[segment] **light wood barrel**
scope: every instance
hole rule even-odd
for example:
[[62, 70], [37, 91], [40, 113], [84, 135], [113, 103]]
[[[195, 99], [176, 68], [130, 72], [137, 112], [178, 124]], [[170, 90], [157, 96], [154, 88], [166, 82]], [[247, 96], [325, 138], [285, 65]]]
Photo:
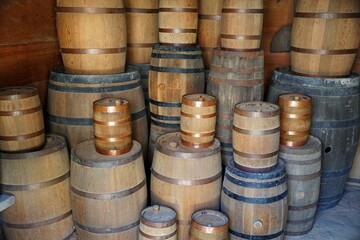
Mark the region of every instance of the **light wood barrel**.
[[163, 45], [180, 46], [186, 46], [195, 45], [196, 43], [198, 20], [197, 10], [198, 2], [197, 0], [159, 0], [159, 43]]
[[183, 96], [182, 103], [180, 124], [181, 134], [181, 140], [182, 144], [189, 147], [200, 148], [205, 148], [211, 146], [214, 142], [216, 119], [216, 98], [212, 96], [204, 94], [190, 94]]
[[192, 219], [190, 231], [190, 240], [228, 240], [228, 220], [227, 216], [220, 212], [212, 210], [203, 210], [196, 212], [192, 215]]
[[279, 240], [283, 239], [287, 216], [287, 211], [288, 207], [287, 202], [287, 189], [285, 169], [284, 163], [280, 161], [275, 169], [267, 173], [251, 173], [239, 170], [234, 166], [234, 162], [230, 161], [226, 169], [221, 196], [221, 211], [227, 215], [229, 219], [229, 231], [231, 240], [260, 239], [266, 239]]
[[297, 236], [307, 234], [312, 228], [314, 223], [320, 189], [321, 163], [321, 143], [319, 139], [311, 136], [305, 146], [295, 147], [280, 145], [279, 159], [284, 160], [287, 174], [288, 192], [288, 202], [289, 206], [288, 217], [285, 234], [289, 236]]
[[32, 87], [9, 87], [0, 89], [0, 150], [3, 151], [8, 152], [29, 151], [34, 150], [43, 146], [45, 142], [44, 118], [41, 104], [37, 89]]
[[177, 213], [178, 240], [188, 240], [192, 213], [198, 210], [207, 209], [219, 210], [222, 173], [219, 142], [216, 139], [213, 145], [207, 148], [195, 149], [181, 145], [180, 133], [169, 133], [158, 137], [153, 159], [151, 181], [151, 203], [168, 206], [174, 209]]
[[54, 239], [58, 240], [69, 239], [74, 230], [71, 211], [69, 181], [69, 157], [65, 138], [57, 135], [46, 135], [46, 144], [42, 150], [25, 153], [0, 153], [0, 167], [1, 171], [0, 175], [2, 192], [6, 192], [15, 196], [15, 204], [1, 213], [2, 225], [7, 240], [43, 240]]
[[263, 0], [245, 0], [241, 1], [235, 0], [224, 0], [223, 4], [222, 13], [221, 26], [220, 30], [221, 34], [221, 48], [225, 50], [236, 51], [258, 51], [260, 47], [261, 37], [262, 37], [263, 17]]
[[72, 149], [71, 160], [71, 198], [76, 231], [80, 239], [93, 240], [137, 240], [139, 228], [141, 210], [146, 206], [147, 200], [147, 192], [144, 165], [141, 150], [141, 145], [137, 142], [133, 140], [133, 147], [130, 152], [122, 155], [112, 156], [102, 155], [96, 152], [95, 147], [94, 140], [88, 140], [79, 144]]
[[198, 31], [197, 40], [202, 49], [204, 65], [205, 69], [210, 69], [210, 67], [212, 56], [213, 48], [220, 47], [220, 36], [221, 16], [222, 6], [224, 0], [216, 0], [212, 1], [206, 0], [198, 0]]
[[159, 18], [159, 0], [139, 0], [135, 1], [131, 0], [124, 0], [125, 9], [126, 13], [127, 37], [127, 51], [126, 60], [128, 64], [145, 64], [150, 62], [151, 56], [152, 48], [154, 44], [158, 43], [159, 36], [158, 32]]
[[167, 240], [176, 240], [177, 238], [176, 212], [172, 209], [164, 206], [156, 205], [148, 207], [141, 212], [139, 240], [154, 240], [158, 239]]
[[130, 105], [128, 101], [117, 98], [108, 98], [95, 101], [93, 105], [94, 117], [94, 135], [96, 151], [99, 153], [107, 155], [118, 155], [126, 153], [130, 151], [132, 147], [131, 117], [130, 112]]
[[102, 2], [90, 1], [58, 0], [56, 9], [57, 15], [57, 30], [62, 57], [66, 72], [74, 74], [111, 74], [124, 72], [126, 55], [126, 27], [124, 6], [122, 0], [117, 0]]
[[314, 2], [313, 0], [299, 0], [297, 6], [292, 28], [291, 45], [291, 70], [296, 73], [321, 77], [336, 77], [345, 76], [349, 74], [355, 59], [359, 45], [360, 37], [360, 2], [356, 0], [339, 1], [327, 0]]
[[279, 96], [278, 100], [278, 104], [280, 108], [280, 144], [288, 146], [302, 146], [306, 144], [309, 136], [310, 131], [312, 107], [312, 98], [306, 95], [297, 93], [287, 93]]
[[254, 172], [266, 172], [276, 168], [279, 147], [280, 131], [280, 122], [279, 115], [280, 111], [278, 106], [274, 104], [263, 102], [248, 102], [235, 105], [233, 132], [234, 162], [236, 167], [245, 171]]

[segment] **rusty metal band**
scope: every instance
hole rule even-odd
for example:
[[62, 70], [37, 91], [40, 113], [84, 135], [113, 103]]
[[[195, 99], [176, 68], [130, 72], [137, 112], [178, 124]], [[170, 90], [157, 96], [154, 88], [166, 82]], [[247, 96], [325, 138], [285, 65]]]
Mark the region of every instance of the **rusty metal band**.
[[32, 87], [27, 87], [25, 88], [30, 88], [34, 91], [30, 92], [22, 93], [10, 95], [0, 95], [0, 100], [17, 100], [31, 97], [35, 96], [39, 94], [37, 89]]
[[186, 47], [197, 46], [197, 44], [195, 43], [173, 43], [159, 42], [161, 45], [168, 46], [182, 47]]
[[278, 116], [280, 113], [280, 109], [277, 109], [273, 111], [267, 112], [250, 112], [246, 111], [236, 108], [235, 109], [235, 113], [242, 116], [256, 118], [265, 118]]
[[204, 137], [213, 136], [215, 135], [215, 131], [204, 133], [191, 133], [181, 130], [180, 129], [181, 134], [188, 136], [197, 138], [200, 137]]
[[131, 13], [159, 13], [159, 9], [155, 9], [139, 8], [125, 8], [125, 11]]
[[171, 221], [163, 222], [157, 222], [149, 221], [142, 217], [140, 220], [140, 222], [146, 226], [153, 228], [166, 228], [174, 225], [175, 223], [176, 225], [176, 218], [172, 219]]
[[291, 141], [283, 140], [281, 137], [280, 139], [280, 144], [283, 145], [291, 147], [299, 147], [305, 145], [307, 142], [307, 140], [301, 141]]
[[128, 135], [120, 137], [102, 137], [95, 135], [94, 136], [95, 139], [97, 140], [111, 143], [112, 142], [120, 142], [126, 139], [127, 139], [131, 138], [132, 134], [128, 134]]
[[309, 119], [310, 121], [311, 117], [311, 113], [303, 114], [294, 114], [283, 112], [281, 112], [280, 117], [284, 118], [297, 119]]
[[121, 48], [106, 48], [90, 49], [72, 48], [61, 48], [61, 53], [66, 54], [113, 54], [122, 53], [126, 53], [127, 48], [125, 47]]
[[227, 125], [217, 124], [216, 126], [216, 130], [227, 130], [232, 131], [232, 127], [233, 129], [232, 125]]
[[20, 224], [16, 224], [12, 223], [2, 222], [2, 225], [4, 225], [9, 228], [22, 229], [29, 229], [41, 227], [55, 223], [59, 222], [71, 216], [72, 212], [71, 210], [57, 217], [43, 221], [34, 223]]
[[99, 112], [110, 113], [115, 113], [123, 111], [129, 109], [130, 106], [128, 102], [125, 104], [113, 106], [102, 106], [95, 104], [93, 106], [93, 111]]
[[229, 114], [223, 113], [217, 113], [217, 117], [222, 119], [226, 119], [233, 120], [233, 113]]
[[162, 144], [156, 144], [155, 149], [156, 147], [156, 150], [168, 156], [170, 156], [183, 159], [196, 158], [204, 158], [212, 156], [220, 152], [220, 146], [212, 149], [207, 149], [207, 151], [201, 152], [202, 151], [196, 152], [187, 153], [181, 152], [173, 151], [162, 146], [160, 145]]
[[294, 17], [307, 18], [315, 18], [330, 19], [349, 18], [360, 18], [360, 13], [356, 12], [357, 13], [321, 13], [303, 12], [296, 12]]
[[205, 143], [194, 143], [181, 139], [181, 143], [185, 146], [192, 148], [197, 148], [195, 149], [202, 148], [207, 148], [213, 145], [214, 141], [213, 139], [212, 141]]
[[252, 154], [241, 152], [234, 148], [233, 151], [236, 154], [241, 157], [250, 158], [255, 158], [260, 159], [273, 157], [277, 155], [278, 154], [278, 150], [270, 153], [262, 154]]
[[255, 136], [261, 136], [270, 135], [276, 133], [278, 133], [280, 131], [280, 127], [274, 128], [275, 129], [263, 130], [248, 130], [239, 128], [235, 126], [233, 126], [233, 130], [238, 133], [243, 134]]
[[159, 8], [159, 12], [185, 12], [196, 13], [198, 12], [197, 9], [198, 8]]
[[116, 126], [130, 122], [131, 122], [131, 118], [129, 117], [130, 118], [123, 120], [114, 122], [108, 121], [110, 122], [99, 121], [94, 119], [93, 122], [95, 124], [106, 126]]
[[241, 165], [234, 161], [234, 166], [239, 169], [246, 172], [255, 173], [266, 173], [274, 170], [275, 168], [276, 170], [277, 164], [274, 165], [269, 167], [261, 168], [256, 168], [248, 167]]
[[290, 100], [282, 98], [281, 94], [279, 97], [278, 104], [283, 106], [292, 107], [307, 107], [312, 105], [312, 98], [310, 96], [304, 95], [305, 100], [301, 101]]
[[127, 43], [127, 47], [140, 48], [151, 48], [157, 43]]
[[201, 119], [212, 118], [216, 117], [216, 113], [205, 115], [187, 114], [189, 113], [187, 113], [181, 112], [181, 116], [187, 117], [190, 118]]
[[291, 50], [291, 51], [308, 54], [325, 55], [335, 55], [352, 54], [356, 54], [358, 50], [357, 48], [353, 49], [332, 50], [326, 49], [309, 49], [293, 47], [292, 45]]
[[290, 205], [289, 204], [288, 209], [294, 211], [299, 211], [308, 209], [315, 208], [317, 207], [318, 201], [317, 201], [313, 203], [308, 205], [300, 206], [294, 206]]
[[40, 130], [40, 131], [25, 135], [13, 136], [0, 136], [0, 141], [24, 141], [28, 139], [34, 138], [42, 135], [46, 133], [45, 132], [44, 128]]
[[312, 174], [306, 175], [295, 175], [287, 174], [287, 179], [289, 180], [304, 181], [311, 180], [313, 179], [321, 176], [321, 170], [317, 172]]
[[296, 136], [305, 136], [309, 135], [310, 131], [311, 130], [303, 131], [284, 131], [282, 130], [280, 131], [281, 135]]
[[209, 100], [202, 101], [192, 100], [185, 98], [185, 95], [182, 100], [182, 104], [184, 104], [188, 106], [195, 107], [207, 107], [216, 106], [216, 99], [215, 97], [211, 97], [211, 99]]
[[263, 67], [257, 68], [244, 69], [238, 68], [234, 68], [220, 67], [213, 65], [211, 65], [209, 69], [217, 72], [226, 73], [249, 74], [256, 73], [262, 73], [264, 72], [264, 68]]
[[165, 234], [161, 236], [155, 236], [144, 233], [140, 228], [139, 230], [139, 234], [145, 238], [145, 239], [162, 240], [168, 239], [171, 238], [177, 234], [177, 230], [176, 230], [170, 234]]
[[171, 29], [159, 28], [159, 32], [162, 33], [197, 33], [197, 30], [195, 29], [181, 29], [175, 28]]
[[42, 110], [42, 109], [41, 105], [38, 106], [30, 109], [22, 110], [6, 111], [0, 111], [0, 116], [18, 116], [25, 115], [37, 112], [41, 110]]
[[261, 40], [262, 36], [263, 35], [235, 35], [225, 34], [221, 34], [220, 37], [225, 39], [229, 39], [244, 40]]
[[216, 180], [221, 179], [222, 175], [222, 171], [221, 171], [217, 174], [211, 177], [203, 179], [193, 180], [178, 179], [167, 177], [158, 173], [152, 168], [151, 167], [151, 172], [153, 176], [161, 181], [171, 184], [176, 185], [189, 186], [193, 186], [209, 184], [216, 181]]
[[139, 225], [139, 221], [134, 222], [127, 225], [115, 228], [99, 228], [86, 226], [81, 224], [74, 219], [74, 222], [75, 226], [85, 231], [98, 234], [107, 234], [124, 232], [138, 226]]
[[177, 220], [177, 225], [190, 225], [191, 224], [191, 220]]
[[264, 9], [244, 9], [228, 8], [223, 8], [222, 11], [222, 13], [260, 13], [260, 14], [264, 13]]
[[110, 14], [125, 13], [125, 9], [123, 8], [103, 8], [85, 7], [56, 7], [56, 12], [67, 13], [80, 13], [97, 14], [108, 13]]
[[198, 19], [209, 20], [215, 20], [220, 21], [221, 19], [221, 15], [217, 15], [205, 14], [198, 14]]
[[348, 75], [334, 75], [330, 76], [322, 75], [314, 75], [301, 73], [291, 70], [290, 72], [294, 75], [302, 76], [306, 77], [317, 78], [347, 78], [350, 76]]
[[118, 192], [111, 193], [105, 194], [99, 194], [84, 192], [77, 189], [72, 186], [71, 187], [71, 191], [75, 194], [81, 197], [89, 199], [100, 200], [112, 200], [126, 197], [138, 191], [146, 185], [146, 179], [144, 179], [144, 180], [135, 186], [126, 190]]
[[281, 156], [281, 155], [280, 153], [280, 158], [285, 162], [288, 164], [300, 165], [304, 165], [319, 164], [317, 163], [321, 162], [321, 157], [320, 157], [321, 155], [320, 148], [318, 154], [316, 154], [316, 158], [304, 161], [292, 160], [286, 159]]
[[191, 223], [191, 226], [196, 229], [203, 233], [211, 234], [215, 234], [225, 232], [227, 232], [228, 226], [228, 224], [222, 225], [223, 226], [214, 227], [203, 225], [198, 224], [197, 222], [193, 220]]
[[241, 52], [245, 52], [243, 53], [250, 52], [258, 52], [262, 50], [260, 48], [248, 49], [231, 48], [229, 48], [221, 47], [222, 50], [226, 51]]
[[104, 155], [115, 156], [127, 153], [131, 151], [132, 147], [133, 146], [128, 147], [124, 149], [118, 150], [107, 150], [101, 149], [96, 146], [96, 148], [95, 146], [97, 152]]
[[210, 76], [208, 78], [208, 82], [211, 83], [220, 85], [235, 86], [252, 86], [257, 85], [265, 83], [264, 82], [263, 78], [259, 79], [245, 80], [233, 80], [217, 78]]

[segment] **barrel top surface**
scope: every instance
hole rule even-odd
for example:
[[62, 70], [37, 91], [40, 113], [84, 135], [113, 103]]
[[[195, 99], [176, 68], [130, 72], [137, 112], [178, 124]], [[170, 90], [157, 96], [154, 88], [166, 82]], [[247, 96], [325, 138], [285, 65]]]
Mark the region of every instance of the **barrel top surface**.
[[313, 136], [310, 135], [308, 140], [306, 144], [302, 146], [296, 147], [292, 147], [284, 145], [280, 145], [279, 157], [281, 158], [284, 153], [287, 154], [301, 155], [305, 155], [318, 152], [321, 151], [321, 141], [317, 138]]
[[284, 105], [292, 107], [297, 107], [310, 106], [312, 101], [312, 98], [309, 96], [304, 94], [298, 93], [284, 93], [286, 94], [282, 94], [279, 96], [278, 103], [280, 105]]
[[0, 91], [0, 100], [13, 100], [26, 98], [34, 96], [38, 94], [38, 90], [34, 87], [22, 86], [15, 87], [17, 86], [13, 87], [9, 87], [1, 88]]
[[224, 214], [218, 211], [212, 210], [203, 210], [195, 212], [192, 216], [192, 220], [196, 222], [197, 224], [208, 227], [220, 227], [228, 224], [228, 217]]
[[93, 108], [94, 112], [96, 111], [101, 112], [105, 112], [110, 113], [124, 111], [129, 110], [130, 106], [128, 101], [123, 99], [115, 98], [104, 98], [106, 99], [101, 99], [94, 102]]
[[199, 45], [189, 46], [171, 46], [156, 44], [153, 46], [153, 50], [169, 51], [172, 52], [186, 52], [201, 51], [201, 47]]
[[188, 94], [183, 96], [182, 103], [188, 106], [197, 107], [205, 107], [212, 106], [216, 105], [216, 98], [212, 96], [205, 94]]
[[279, 106], [276, 105], [271, 103], [258, 101], [253, 101], [255, 102], [238, 103], [235, 107], [235, 112], [236, 114], [248, 117], [258, 118], [262, 118], [271, 117], [279, 115]]
[[151, 222], [160, 223], [165, 223], [174, 220], [176, 217], [176, 212], [172, 209], [168, 207], [157, 205], [152, 206], [148, 207], [141, 211], [141, 217], [146, 220]]

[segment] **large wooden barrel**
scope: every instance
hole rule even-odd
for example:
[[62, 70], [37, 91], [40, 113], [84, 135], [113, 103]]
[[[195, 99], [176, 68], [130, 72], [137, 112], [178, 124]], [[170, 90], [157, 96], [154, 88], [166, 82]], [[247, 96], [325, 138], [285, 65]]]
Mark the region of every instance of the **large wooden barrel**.
[[197, 10], [198, 2], [197, 0], [159, 0], [159, 42], [163, 45], [180, 46], [184, 46], [195, 45], [196, 43], [198, 20]]
[[204, 65], [205, 69], [210, 69], [210, 67], [212, 56], [213, 48], [220, 47], [220, 36], [221, 16], [222, 6], [224, 0], [217, 0], [213, 1], [205, 0], [198, 0], [198, 31], [197, 40], [202, 49]]
[[347, 180], [347, 184], [350, 185], [360, 187], [360, 143], [359, 141], [357, 148], [353, 163], [352, 167]]
[[181, 140], [180, 133], [169, 133], [158, 137], [153, 159], [151, 181], [151, 203], [168, 206], [172, 208], [177, 212], [178, 236], [178, 240], [188, 240], [192, 213], [198, 210], [207, 209], [219, 210], [222, 173], [219, 142], [216, 139], [213, 145], [207, 148], [194, 149], [181, 145]]
[[137, 142], [133, 140], [133, 147], [130, 152], [122, 155], [114, 156], [101, 155], [95, 151], [94, 140], [88, 140], [79, 144], [72, 149], [71, 158], [71, 198], [76, 231], [80, 239], [93, 240], [137, 240], [140, 220], [140, 213], [147, 203], [147, 192], [144, 165], [141, 150], [141, 145]]
[[126, 55], [126, 27], [124, 6], [122, 0], [116, 0], [103, 2], [89, 1], [58, 0], [56, 9], [57, 15], [57, 30], [62, 57], [66, 72], [74, 74], [111, 74], [124, 72]]
[[320, 193], [318, 211], [336, 206], [340, 200], [342, 196], [347, 177], [350, 171], [358, 142], [359, 132], [359, 86], [360, 78], [358, 73], [352, 73], [348, 78], [316, 78], [293, 75], [290, 71], [289, 67], [283, 67], [275, 70], [268, 94], [267, 99], [269, 102], [276, 103], [279, 95], [284, 93], [293, 92], [299, 92], [311, 96], [313, 100], [311, 129], [310, 134], [315, 137], [319, 138], [322, 143], [322, 155], [323, 153]]
[[44, 118], [41, 104], [37, 89], [32, 87], [9, 87], [0, 89], [0, 150], [6, 152], [29, 151], [42, 147], [45, 142]]
[[238, 51], [258, 51], [260, 47], [261, 37], [262, 37], [263, 15], [264, 10], [263, 7], [263, 0], [245, 0], [241, 1], [235, 0], [224, 0], [223, 4], [222, 13], [221, 26], [220, 30], [221, 34], [221, 47], [223, 50]]
[[230, 161], [226, 169], [221, 196], [221, 211], [227, 215], [229, 219], [229, 227], [230, 239], [234, 240], [247, 239], [271, 239], [278, 240], [283, 239], [287, 216], [287, 189], [285, 169], [284, 163], [281, 160], [275, 169], [267, 173], [252, 173], [241, 171], [235, 167], [233, 161]]
[[234, 108], [236, 104], [251, 101], [259, 101], [263, 100], [264, 88], [264, 57], [262, 51], [252, 52], [236, 52], [226, 51], [218, 49], [214, 49], [210, 72], [207, 83], [206, 93], [216, 97], [218, 101], [217, 110], [217, 115], [216, 138], [220, 141], [222, 150], [222, 157], [223, 165], [227, 165], [228, 160], [233, 156], [232, 136], [233, 118]]
[[152, 48], [154, 44], [158, 43], [159, 36], [158, 32], [159, 18], [159, 0], [139, 0], [135, 1], [131, 0], [124, 0], [124, 4], [126, 13], [127, 37], [127, 51], [126, 60], [128, 64], [145, 64], [150, 62], [151, 56]]
[[336, 77], [348, 75], [354, 62], [359, 45], [360, 37], [360, 2], [356, 0], [339, 1], [329, 0], [318, 1], [308, 0], [299, 0], [296, 9], [295, 17], [292, 25], [291, 48], [291, 70], [296, 73], [316, 76], [331, 77]]
[[50, 132], [57, 133], [67, 137], [69, 146], [73, 147], [78, 143], [93, 138], [94, 133], [93, 120], [93, 102], [102, 98], [113, 97], [121, 98], [129, 101], [130, 105], [131, 120], [133, 139], [138, 141], [142, 146], [144, 157], [147, 153], [148, 137], [148, 131], [146, 113], [139, 73], [131, 69], [126, 73], [122, 74], [104, 75], [78, 75], [66, 74], [63, 68], [53, 68], [50, 73], [50, 78], [48, 86], [48, 101], [47, 105], [48, 121], [48, 128]]
[[46, 144], [42, 150], [25, 153], [0, 153], [0, 179], [2, 192], [13, 194], [15, 197], [15, 204], [1, 213], [2, 225], [7, 240], [46, 240], [51, 239], [58, 240], [69, 239], [74, 230], [71, 212], [69, 181], [69, 157], [65, 138], [57, 135], [46, 135]]
[[297, 236], [307, 234], [312, 228], [314, 223], [320, 189], [321, 163], [321, 144], [320, 140], [314, 137], [310, 136], [306, 144], [302, 146], [296, 147], [280, 145], [279, 158], [285, 162], [287, 176], [288, 190], [288, 202], [289, 206], [288, 217], [285, 233], [285, 235], [292, 236]]

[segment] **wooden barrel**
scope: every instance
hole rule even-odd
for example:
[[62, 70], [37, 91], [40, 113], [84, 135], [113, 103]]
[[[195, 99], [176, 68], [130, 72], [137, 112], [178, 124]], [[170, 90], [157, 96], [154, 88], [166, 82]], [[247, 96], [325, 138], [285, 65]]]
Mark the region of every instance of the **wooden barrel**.
[[151, 56], [152, 48], [154, 44], [158, 43], [159, 36], [158, 32], [159, 20], [159, 0], [140, 0], [135, 1], [129, 0], [124, 0], [125, 11], [127, 30], [127, 49], [126, 60], [128, 64], [145, 64], [150, 62]]
[[183, 96], [182, 103], [180, 124], [181, 134], [181, 140], [182, 144], [189, 147], [200, 148], [205, 148], [211, 146], [214, 142], [216, 119], [216, 98], [212, 96], [204, 94], [190, 94]]
[[176, 240], [177, 238], [176, 212], [172, 209], [164, 206], [157, 205], [153, 205], [145, 209], [141, 212], [140, 227], [139, 236], [139, 240], [150, 240], [154, 239], [171, 240]]
[[221, 211], [227, 215], [229, 219], [229, 227], [230, 239], [267, 239], [278, 240], [283, 239], [287, 216], [287, 189], [285, 169], [284, 163], [281, 160], [275, 169], [267, 173], [251, 173], [242, 171], [236, 168], [233, 161], [230, 161], [226, 169], [221, 196]]
[[141, 145], [137, 142], [133, 140], [133, 147], [130, 152], [122, 155], [112, 156], [102, 155], [96, 152], [95, 147], [94, 140], [88, 140], [79, 144], [72, 149], [71, 158], [71, 198], [76, 231], [80, 239], [93, 240], [137, 240], [139, 228], [141, 210], [146, 206], [147, 200], [147, 192], [144, 165], [141, 150]]
[[41, 104], [37, 89], [32, 87], [8, 87], [6, 88], [1, 88], [0, 93], [0, 150], [6, 152], [29, 151], [42, 147], [45, 142], [45, 134], [43, 113]]
[[151, 203], [168, 206], [174, 209], [177, 213], [178, 240], [188, 240], [192, 213], [198, 210], [207, 209], [219, 210], [222, 173], [219, 142], [216, 139], [213, 145], [207, 148], [189, 148], [181, 144], [181, 140], [180, 133], [169, 133], [158, 137], [153, 159], [151, 179]]
[[258, 51], [260, 47], [261, 37], [262, 37], [263, 17], [263, 0], [245, 0], [241, 1], [233, 0], [224, 0], [223, 4], [222, 13], [221, 26], [220, 30], [221, 34], [221, 46], [223, 50], [238, 51]]
[[318, 78], [299, 76], [291, 74], [289, 67], [283, 67], [275, 70], [267, 97], [268, 102], [276, 103], [280, 94], [291, 92], [299, 92], [311, 96], [313, 100], [312, 111], [312, 118], [310, 134], [315, 137], [319, 138], [322, 143], [322, 155], [323, 153], [320, 193], [318, 211], [336, 206], [342, 197], [345, 184], [352, 165], [358, 142], [359, 132], [359, 88], [360, 76], [356, 73], [352, 73], [348, 78]]
[[197, 8], [198, 5], [197, 0], [159, 0], [159, 41], [162, 45], [179, 46], [186, 46], [195, 45], [196, 43], [198, 21]]
[[360, 143], [359, 141], [357, 148], [353, 163], [352, 167], [347, 180], [347, 184], [350, 185], [360, 187]]
[[66, 72], [74, 74], [111, 74], [124, 72], [126, 55], [126, 27], [124, 6], [122, 0], [117, 0], [99, 3], [89, 1], [58, 0], [56, 10], [57, 30], [62, 57]]
[[192, 219], [190, 231], [190, 240], [228, 240], [228, 220], [227, 216], [220, 212], [212, 210], [203, 210], [196, 212], [192, 215]]
[[290, 146], [302, 146], [306, 144], [309, 136], [311, 121], [311, 113], [312, 101], [311, 97], [303, 94], [295, 93], [287, 93], [279, 96], [278, 100], [278, 104], [280, 108], [280, 144]]
[[272, 170], [276, 167], [278, 155], [280, 134], [280, 120], [279, 116], [280, 110], [278, 106], [274, 104], [263, 102], [248, 102], [235, 105], [233, 128], [234, 165], [241, 170], [251, 172], [267, 172]]
[[94, 117], [94, 133], [95, 147], [97, 152], [101, 154], [110, 155], [118, 155], [126, 153], [130, 151], [132, 147], [131, 117], [130, 112], [130, 105], [128, 101], [117, 98], [107, 98], [95, 101], [93, 105]]
[[131, 69], [127, 73], [110, 75], [74, 75], [64, 73], [64, 68], [53, 68], [50, 73], [50, 78], [48, 86], [48, 102], [47, 106], [48, 120], [48, 125], [50, 132], [57, 133], [67, 137], [69, 146], [73, 147], [78, 143], [93, 138], [94, 134], [93, 119], [93, 102], [103, 98], [114, 97], [127, 100], [130, 104], [131, 120], [133, 139], [141, 143], [144, 156], [147, 154], [148, 138], [148, 131], [146, 113], [139, 73]]
[[296, 73], [321, 77], [338, 77], [348, 75], [354, 62], [359, 45], [360, 37], [360, 2], [357, 0], [339, 1], [327, 0], [314, 2], [313, 0], [299, 0], [297, 6], [292, 28], [291, 45], [291, 70]]
[[313, 227], [320, 189], [321, 163], [321, 143], [319, 139], [311, 136], [305, 145], [297, 147], [280, 145], [279, 158], [284, 161], [287, 175], [288, 193], [288, 202], [289, 206], [288, 217], [285, 233], [285, 235], [292, 236], [299, 236], [308, 233]]
[[1, 213], [2, 225], [7, 240], [26, 240], [69, 239], [74, 232], [71, 210], [69, 185], [69, 157], [65, 138], [57, 135], [46, 135], [46, 144], [42, 150], [24, 153], [0, 153], [0, 170], [1, 188], [2, 192], [11, 194], [15, 196], [15, 204]]
[[213, 1], [203, 0], [199, 0], [198, 4], [198, 31], [197, 40], [202, 49], [204, 65], [205, 69], [210, 69], [210, 67], [212, 56], [213, 48], [220, 47], [220, 36], [221, 16], [222, 6], [224, 0], [217, 0]]

